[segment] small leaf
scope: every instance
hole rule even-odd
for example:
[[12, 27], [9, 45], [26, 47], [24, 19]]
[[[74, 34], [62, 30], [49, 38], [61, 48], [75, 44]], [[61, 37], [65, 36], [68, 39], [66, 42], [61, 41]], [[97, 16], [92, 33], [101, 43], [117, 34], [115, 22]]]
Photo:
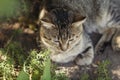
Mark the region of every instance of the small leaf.
[[51, 75], [50, 70], [51, 62], [49, 58], [47, 58], [49, 59], [45, 61], [45, 66], [42, 78], [40, 79], [43, 80], [51, 80]]
[[18, 76], [17, 79], [18, 80], [29, 80], [29, 76], [26, 72], [22, 71], [21, 71]]
[[37, 69], [33, 71], [32, 80], [40, 80], [40, 73], [38, 69]]

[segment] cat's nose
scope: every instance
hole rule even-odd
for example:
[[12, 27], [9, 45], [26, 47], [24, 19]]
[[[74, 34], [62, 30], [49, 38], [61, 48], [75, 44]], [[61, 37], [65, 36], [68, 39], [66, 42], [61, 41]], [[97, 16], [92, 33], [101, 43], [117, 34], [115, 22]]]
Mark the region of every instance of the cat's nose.
[[63, 44], [60, 46], [62, 51], [66, 51], [68, 49], [68, 45], [67, 44]]

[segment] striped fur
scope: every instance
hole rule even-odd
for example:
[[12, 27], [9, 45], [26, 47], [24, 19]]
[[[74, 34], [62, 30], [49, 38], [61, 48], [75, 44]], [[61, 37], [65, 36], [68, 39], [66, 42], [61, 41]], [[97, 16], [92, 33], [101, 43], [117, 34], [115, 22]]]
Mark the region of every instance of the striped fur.
[[[75, 60], [78, 65], [83, 65], [87, 64], [87, 65], [91, 63], [93, 59], [94, 55], [94, 51], [91, 40], [88, 35], [87, 33], [96, 32], [103, 34], [106, 30], [112, 27], [116, 27], [119, 28], [120, 22], [120, 1], [118, 0], [43, 0], [43, 7], [41, 10], [39, 18], [40, 23], [40, 33], [41, 41], [46, 47], [47, 48], [51, 50], [51, 54], [50, 56], [53, 61], [60, 63], [64, 63]], [[78, 56], [82, 54], [82, 58]]]

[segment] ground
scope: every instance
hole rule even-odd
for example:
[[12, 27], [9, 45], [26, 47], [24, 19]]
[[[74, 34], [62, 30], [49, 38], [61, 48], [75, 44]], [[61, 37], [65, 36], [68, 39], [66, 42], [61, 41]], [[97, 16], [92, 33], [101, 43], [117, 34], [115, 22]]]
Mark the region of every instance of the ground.
[[[69, 77], [70, 77], [71, 80], [77, 80], [81, 79], [82, 76], [85, 76], [85, 79], [83, 78], [82, 80], [93, 80], [97, 77], [103, 75], [101, 74], [105, 74], [104, 69], [106, 70], [107, 67], [108, 75], [108, 73], [110, 78], [111, 76], [112, 80], [120, 80], [120, 52], [114, 52], [111, 47], [109, 43], [106, 48], [104, 52], [100, 54], [95, 54], [95, 58], [94, 59], [93, 64], [92, 64], [89, 66], [78, 66], [71, 62], [72, 63], [64, 64], [58, 64], [59, 66], [57, 71], [61, 70]], [[0, 48], [4, 48], [5, 46], [9, 41], [13, 35], [15, 30], [20, 29], [24, 32], [20, 34], [15, 37], [14, 40], [19, 42], [26, 53], [31, 50], [34, 49], [39, 49], [36, 39], [38, 35], [39, 34], [32, 29], [28, 27], [25, 27], [21, 26], [21, 24], [17, 22], [13, 23], [4, 23], [0, 24]], [[98, 66], [102, 65], [102, 66], [105, 64], [100, 64], [105, 61], [107, 61], [105, 60], [109, 61], [109, 63], [106, 67], [106, 68], [101, 68]], [[96, 42], [98, 41], [98, 37], [99, 35], [97, 34], [93, 34], [93, 37], [92, 37], [94, 41], [92, 42]], [[87, 79], [87, 75], [89, 75], [88, 77]], [[96, 80], [101, 80], [99, 79], [98, 79]], [[108, 78], [107, 80], [109, 80]], [[98, 69], [99, 68], [101, 69]], [[101, 71], [98, 71], [99, 70]], [[104, 75], [103, 76], [104, 78]]]

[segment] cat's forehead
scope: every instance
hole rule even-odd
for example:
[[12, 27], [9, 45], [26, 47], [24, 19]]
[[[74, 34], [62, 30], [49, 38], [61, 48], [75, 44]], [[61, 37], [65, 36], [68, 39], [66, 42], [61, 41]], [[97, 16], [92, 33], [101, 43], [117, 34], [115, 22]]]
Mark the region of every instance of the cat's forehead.
[[52, 10], [51, 13], [53, 17], [53, 23], [59, 26], [63, 27], [67, 26], [72, 23], [72, 19], [73, 21], [72, 17], [73, 19], [72, 14], [73, 13], [65, 9], [61, 8], [59, 8]]

